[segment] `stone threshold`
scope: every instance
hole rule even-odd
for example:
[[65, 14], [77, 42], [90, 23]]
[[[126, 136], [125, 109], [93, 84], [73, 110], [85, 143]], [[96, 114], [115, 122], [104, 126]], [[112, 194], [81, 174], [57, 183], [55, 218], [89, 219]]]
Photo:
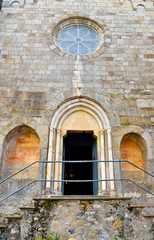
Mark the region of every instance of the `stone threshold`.
[[68, 196], [64, 195], [66, 196], [57, 196], [41, 197], [37, 197], [33, 198], [33, 200], [38, 201], [44, 200], [42, 201], [48, 200], [52, 201], [61, 200], [85, 200], [83, 201], [89, 200], [87, 201], [92, 200], [90, 201], [97, 200], [107, 201], [118, 200], [129, 200], [133, 198], [131, 197], [116, 197], [100, 196], [82, 196], [84, 195], [80, 196], [82, 195], [76, 196]]

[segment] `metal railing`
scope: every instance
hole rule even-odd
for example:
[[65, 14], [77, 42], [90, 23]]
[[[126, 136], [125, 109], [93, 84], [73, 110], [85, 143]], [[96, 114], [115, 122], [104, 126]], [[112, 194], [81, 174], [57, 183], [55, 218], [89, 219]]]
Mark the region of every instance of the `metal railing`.
[[[134, 181], [128, 178], [123, 178], [122, 169], [122, 164], [120, 163], [124, 162], [129, 164], [140, 170], [145, 173], [154, 178], [154, 175], [141, 168], [127, 160], [87, 160], [85, 161], [81, 160], [79, 161], [36, 161], [30, 164], [13, 174], [0, 181], [0, 185], [10, 179], [11, 179], [18, 174], [28, 169], [38, 163], [40, 164], [41, 162], [42, 166], [41, 175], [41, 179], [36, 179], [31, 181], [18, 189], [12, 193], [1, 199], [0, 198], [0, 202], [2, 202], [12, 196], [19, 192], [25, 188], [33, 184], [34, 183], [40, 182], [40, 197], [42, 197], [43, 183], [44, 182], [62, 182], [60, 183], [71, 182], [79, 183], [88, 182], [101, 182], [116, 181], [120, 181], [121, 183], [121, 189], [122, 197], [124, 197], [124, 181], [128, 181], [132, 183], [140, 188], [146, 192], [154, 196], [154, 194], [150, 191], [145, 188]], [[64, 180], [50, 179], [52, 180], [45, 179], [43, 178], [44, 174], [44, 164], [51, 164], [58, 163], [62, 164], [67, 163], [94, 163], [107, 163], [111, 162], [115, 163], [119, 163], [120, 178], [108, 179], [103, 179], [83, 180]]]

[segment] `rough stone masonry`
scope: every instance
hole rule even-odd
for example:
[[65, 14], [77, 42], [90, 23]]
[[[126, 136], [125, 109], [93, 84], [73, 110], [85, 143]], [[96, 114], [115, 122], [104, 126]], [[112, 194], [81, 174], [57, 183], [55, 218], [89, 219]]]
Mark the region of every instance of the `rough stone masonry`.
[[[97, 156], [109, 160], [109, 158], [118, 159], [123, 155], [129, 160], [133, 158], [135, 164], [140, 166], [153, 175], [153, 138], [154, 134], [153, 127], [154, 118], [153, 81], [153, 61], [154, 55], [153, 50], [154, 33], [153, 23], [154, 11], [153, 0], [107, 0], [25, 0], [2, 0], [0, 4], [0, 126], [0, 180], [37, 160], [49, 160], [49, 156], [53, 156], [53, 160], [62, 159], [62, 142], [68, 131], [92, 131], [97, 139]], [[105, 203], [86, 203], [72, 202], [65, 205], [58, 203], [54, 208], [55, 216], [50, 223], [50, 229], [59, 230], [57, 224], [63, 225], [65, 219], [58, 219], [59, 212], [73, 212], [71, 225], [68, 225], [67, 231], [78, 240], [84, 235], [84, 239], [112, 239], [114, 234], [118, 237], [132, 239], [137, 239], [131, 229], [135, 216], [131, 218], [131, 213], [125, 210], [125, 219], [122, 218], [123, 213], [118, 213], [113, 205], [108, 206], [114, 214], [104, 215]], [[57, 40], [58, 34], [62, 29], [72, 24], [81, 24], [96, 30], [100, 39], [99, 46], [92, 54], [81, 56], [69, 54], [60, 49]], [[2, 197], [40, 176], [40, 169], [38, 164], [26, 172], [15, 177], [7, 184], [0, 187]], [[31, 203], [33, 196], [38, 195], [38, 189], [35, 185], [19, 194], [23, 197], [16, 197], [0, 206], [1, 214], [16, 213], [19, 205]], [[153, 191], [152, 178], [123, 164], [123, 176], [134, 180], [149, 190]], [[150, 194], [145, 193], [128, 182], [125, 186], [125, 195], [134, 197], [135, 203], [141, 203], [153, 205], [153, 199]], [[60, 118], [61, 124], [56, 129], [52, 129], [51, 122], [58, 114], [58, 109], [62, 109], [65, 104], [69, 103], [68, 109], [75, 101], [82, 102], [82, 98], [84, 103], [74, 114], [69, 113], [70, 118], [65, 114]], [[113, 165], [108, 163], [98, 167], [98, 176], [107, 179], [112, 177], [119, 178], [119, 167], [117, 163]], [[113, 187], [113, 183], [102, 184], [98, 185], [98, 194], [103, 195], [121, 195], [120, 185], [117, 181]], [[54, 165], [53, 169], [45, 168], [44, 177], [62, 179], [62, 169]], [[62, 194], [61, 185], [53, 185], [47, 189], [44, 183], [44, 194]], [[110, 126], [102, 129], [95, 124], [107, 120]], [[87, 226], [90, 226], [89, 231], [84, 231], [85, 217]], [[97, 110], [101, 108], [104, 114], [100, 115]], [[101, 230], [97, 229], [98, 224], [102, 224]], [[86, 209], [82, 217], [79, 212]], [[112, 231], [104, 231], [110, 226]], [[98, 215], [101, 208], [102, 216]], [[32, 228], [36, 225], [34, 220]], [[62, 121], [64, 116], [67, 121]], [[140, 232], [138, 227], [136, 231]]]

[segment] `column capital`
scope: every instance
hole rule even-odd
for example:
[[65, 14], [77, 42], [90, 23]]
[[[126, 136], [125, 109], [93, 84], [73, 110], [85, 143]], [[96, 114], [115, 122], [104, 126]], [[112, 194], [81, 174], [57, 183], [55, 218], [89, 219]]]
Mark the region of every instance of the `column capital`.
[[61, 134], [61, 129], [57, 129], [56, 128], [57, 134]]
[[102, 130], [100, 130], [99, 133], [101, 135], [103, 135], [105, 131], [104, 129]]
[[107, 133], [111, 133], [111, 126], [110, 128], [106, 128], [105, 130]]
[[50, 131], [53, 131], [54, 130], [53, 126], [49, 126]]

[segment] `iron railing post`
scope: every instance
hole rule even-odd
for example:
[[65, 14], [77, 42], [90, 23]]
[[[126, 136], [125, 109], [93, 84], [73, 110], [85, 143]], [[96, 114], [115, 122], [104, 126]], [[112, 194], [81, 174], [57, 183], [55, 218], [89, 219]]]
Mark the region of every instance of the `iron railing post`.
[[40, 190], [40, 197], [42, 197], [42, 193], [43, 185], [43, 179], [44, 175], [43, 177], [44, 173], [44, 161], [42, 161], [42, 166], [41, 177]]
[[123, 179], [122, 170], [121, 159], [119, 159], [119, 163], [120, 175], [121, 187], [122, 197], [124, 197], [124, 190]]

